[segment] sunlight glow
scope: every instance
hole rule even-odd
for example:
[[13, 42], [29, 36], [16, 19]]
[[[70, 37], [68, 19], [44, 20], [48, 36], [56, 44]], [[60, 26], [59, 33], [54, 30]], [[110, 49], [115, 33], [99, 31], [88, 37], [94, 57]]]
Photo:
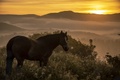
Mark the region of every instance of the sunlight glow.
[[52, 0], [54, 1], [46, 0], [0, 0], [0, 14], [33, 14], [42, 15], [50, 13], [58, 12], [63, 11], [68, 11], [68, 10], [81, 13], [85, 13], [100, 14], [109, 14], [120, 13], [119, 2], [119, 0], [69, 0], [71, 1], [67, 0]]
[[106, 10], [90, 10], [89, 12], [93, 14], [106, 14]]

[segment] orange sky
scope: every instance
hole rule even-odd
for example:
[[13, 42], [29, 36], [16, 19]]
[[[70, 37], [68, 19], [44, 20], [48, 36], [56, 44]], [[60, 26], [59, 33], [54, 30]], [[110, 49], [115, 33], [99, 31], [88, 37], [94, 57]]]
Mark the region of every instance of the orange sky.
[[85, 13], [90, 13], [103, 14], [107, 14], [120, 13], [120, 0], [0, 0], [0, 14], [32, 14], [43, 15], [48, 13], [57, 12], [71, 10], [76, 12]]

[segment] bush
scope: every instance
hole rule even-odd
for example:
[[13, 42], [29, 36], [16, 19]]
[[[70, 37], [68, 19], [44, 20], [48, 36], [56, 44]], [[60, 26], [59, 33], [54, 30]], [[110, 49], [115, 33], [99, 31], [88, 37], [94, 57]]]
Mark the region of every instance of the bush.
[[[120, 68], [118, 71], [116, 64], [120, 63], [119, 62], [120, 57], [119, 56], [113, 57], [111, 55], [107, 54], [106, 57], [107, 63], [96, 58], [97, 55], [95, 51], [94, 52], [95, 45], [92, 44], [92, 39], [90, 39], [90, 44], [88, 45], [81, 43], [81, 42], [74, 39], [70, 36], [68, 35], [69, 40], [68, 43], [71, 48], [70, 49], [68, 53], [63, 52], [62, 48], [60, 47], [57, 48], [53, 53], [49, 59], [48, 65], [45, 67], [41, 68], [38, 63], [34, 61], [30, 61], [26, 60], [22, 69], [18, 72], [15, 68], [16, 64], [16, 60], [14, 60], [13, 71], [11, 76], [12, 80], [113, 80], [117, 78], [120, 78], [118, 77], [120, 74]], [[5, 48], [1, 48], [0, 51], [0, 79], [2, 79], [4, 78], [5, 70], [5, 64], [6, 52]], [[30, 36], [30, 38], [35, 39], [41, 36], [48, 34], [49, 33], [41, 34], [34, 34]], [[56, 31], [55, 33], [57, 33]]]
[[5, 53], [5, 47], [1, 47], [3, 48], [0, 48], [0, 79], [4, 79], [5, 67], [5, 59], [6, 53], [5, 55], [6, 51]]
[[[113, 80], [113, 78], [111, 74], [112, 73], [111, 69], [113, 69], [113, 68], [104, 62], [103, 62], [99, 60], [84, 59], [79, 57], [79, 56], [71, 54], [72, 53], [53, 53], [53, 54], [50, 58], [47, 66], [42, 68], [41, 68], [37, 62], [31, 61], [26, 60], [24, 64], [24, 66], [21, 70], [20, 72], [17, 72], [15, 68], [15, 64], [13, 67], [12, 78], [12, 80]], [[2, 66], [2, 75], [0, 75], [1, 79], [2, 78], [4, 77], [4, 73], [3, 73], [5, 68], [4, 67], [6, 66]]]
[[[114, 79], [115, 78], [117, 77], [120, 76], [120, 55], [112, 56], [108, 53], [107, 52], [106, 57], [107, 62], [111, 67], [111, 73], [110, 73]], [[119, 77], [119, 78], [120, 78], [120, 77]]]

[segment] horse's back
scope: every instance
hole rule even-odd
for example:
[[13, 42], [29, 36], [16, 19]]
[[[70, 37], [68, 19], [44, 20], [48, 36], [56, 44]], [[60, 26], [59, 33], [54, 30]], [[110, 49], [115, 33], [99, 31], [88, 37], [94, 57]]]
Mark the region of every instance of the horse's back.
[[11, 50], [14, 55], [16, 56], [20, 55], [18, 56], [22, 56], [27, 57], [28, 52], [31, 46], [31, 40], [29, 38], [22, 36], [16, 36], [11, 39], [9, 41], [7, 45], [7, 50]]

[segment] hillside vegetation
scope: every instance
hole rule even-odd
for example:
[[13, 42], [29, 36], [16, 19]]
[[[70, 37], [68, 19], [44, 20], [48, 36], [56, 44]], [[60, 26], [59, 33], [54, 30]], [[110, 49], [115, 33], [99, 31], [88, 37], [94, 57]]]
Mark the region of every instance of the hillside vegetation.
[[[109, 55], [109, 53], [107, 53], [105, 57], [106, 61], [102, 61], [97, 58], [97, 54], [99, 54], [95, 51], [94, 50], [97, 46], [96, 47], [93, 43], [95, 42], [91, 39], [89, 40], [89, 44], [85, 44], [72, 38], [69, 34], [68, 36], [69, 39], [68, 44], [70, 48], [70, 49], [67, 53], [62, 50], [61, 46], [58, 46], [54, 51], [51, 57], [50, 58], [47, 66], [42, 68], [40, 67], [39, 66], [38, 62], [25, 60], [24, 67], [18, 73], [15, 68], [16, 64], [16, 60], [14, 60], [13, 67], [13, 71], [11, 77], [12, 80], [119, 80], [120, 78], [120, 57], [119, 55], [113, 56]], [[4, 79], [5, 71], [5, 65], [6, 51], [5, 47], [4, 47], [0, 49], [0, 79]], [[34, 34], [28, 37], [32, 38], [30, 39], [35, 39], [39, 37], [50, 33], [42, 33], [40, 34]], [[53, 33], [57, 33], [59, 32], [55, 32]]]

